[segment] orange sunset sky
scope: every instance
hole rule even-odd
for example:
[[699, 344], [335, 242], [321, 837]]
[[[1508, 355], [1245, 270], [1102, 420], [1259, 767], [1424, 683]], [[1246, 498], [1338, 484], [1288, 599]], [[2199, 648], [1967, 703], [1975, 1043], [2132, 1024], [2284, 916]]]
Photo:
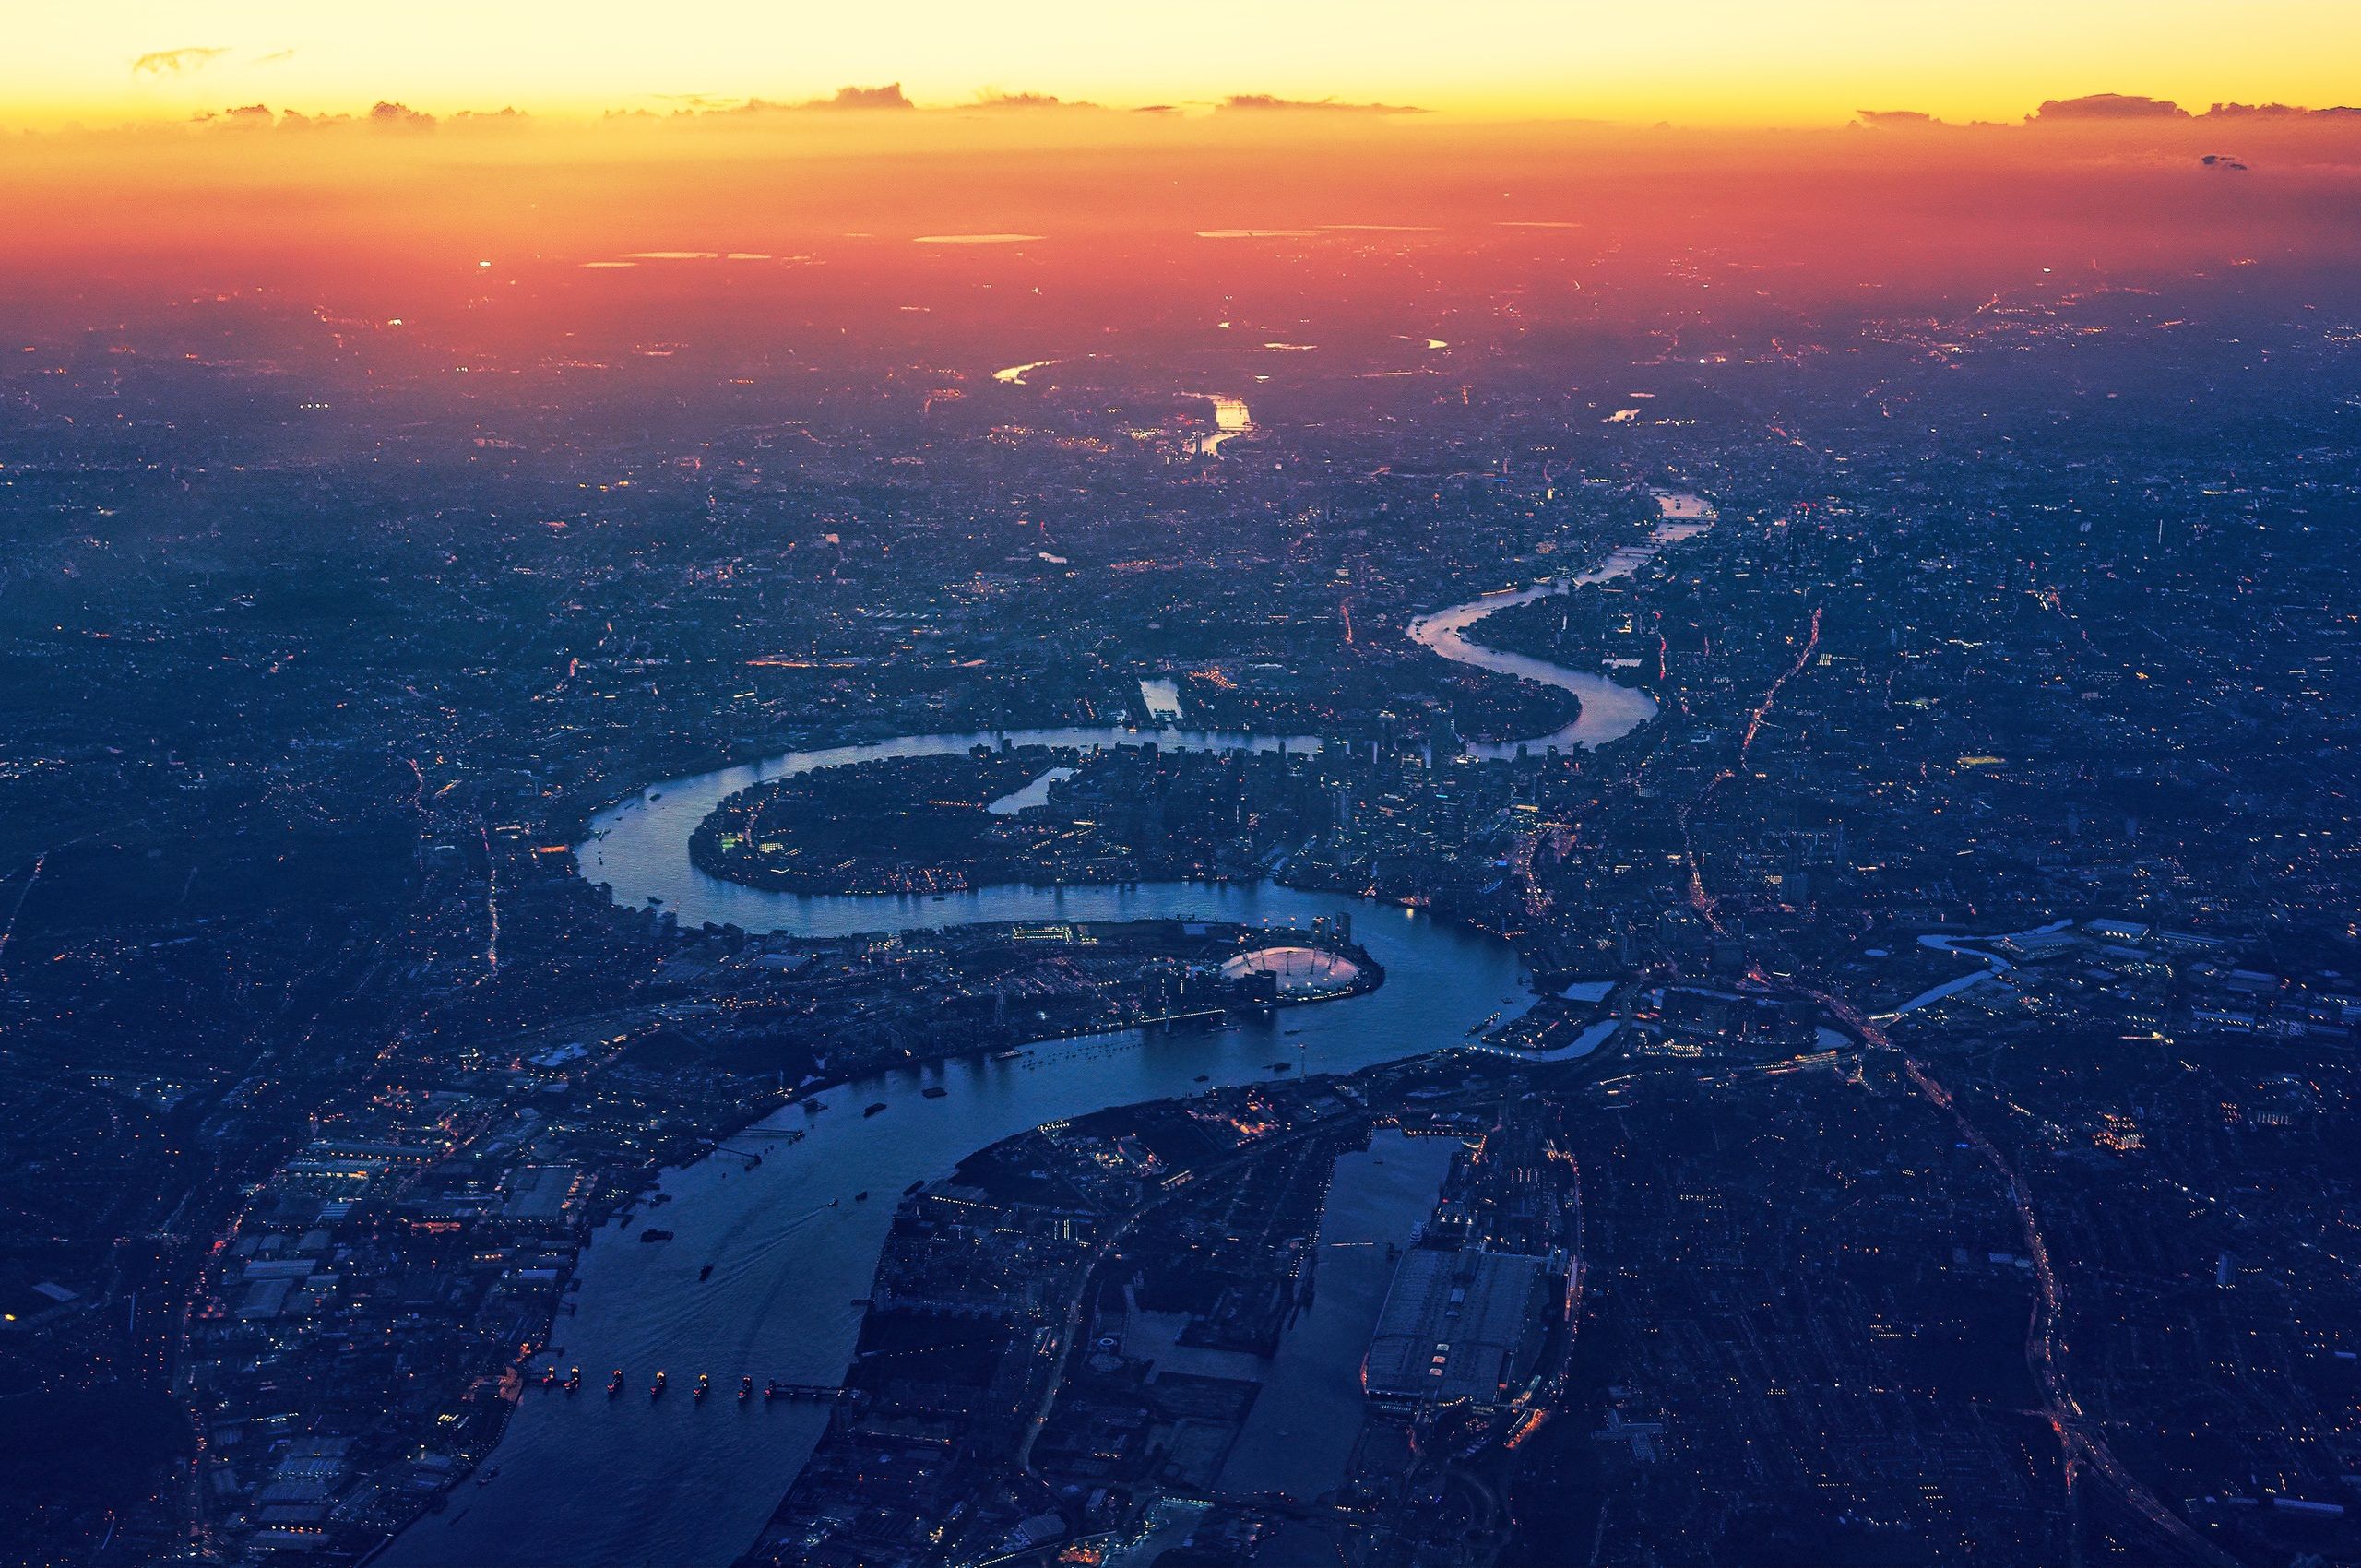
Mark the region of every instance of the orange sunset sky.
[[2328, 105], [2361, 97], [2361, 6], [2351, 0], [1262, 0], [1254, 6], [1164, 0], [132, 0], [15, 6], [0, 63], [0, 125], [34, 129], [170, 120], [255, 102], [312, 113], [357, 112], [388, 99], [436, 114], [513, 107], [545, 116], [824, 96], [844, 84], [896, 82], [921, 106], [966, 103], [987, 92], [1047, 94], [1122, 107], [1208, 104], [1235, 93], [1393, 104], [1475, 118], [1581, 117], [1744, 125], [1841, 124], [1859, 108], [1922, 110], [1949, 119], [2017, 120], [2045, 99], [2103, 91], [2147, 94], [2199, 108], [2216, 101]]

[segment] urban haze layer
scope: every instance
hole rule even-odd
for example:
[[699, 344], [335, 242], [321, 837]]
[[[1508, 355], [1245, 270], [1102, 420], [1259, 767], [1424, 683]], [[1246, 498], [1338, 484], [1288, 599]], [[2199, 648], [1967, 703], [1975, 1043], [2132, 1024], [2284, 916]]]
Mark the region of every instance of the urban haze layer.
[[[787, 248], [455, 257], [428, 281], [75, 287], [14, 298], [0, 385], [0, 1536], [24, 1562], [958, 1565], [2317, 1564], [2361, 1562], [2361, 315], [2350, 269], [2225, 241], [2211, 261], [2092, 251], [2068, 211], [2019, 245], [1865, 283], [1739, 223], [1672, 237], [1509, 204], [1426, 225], [1174, 229], [1099, 267], [1021, 234], [835, 235]], [[2159, 182], [2263, 179], [2190, 148]]]

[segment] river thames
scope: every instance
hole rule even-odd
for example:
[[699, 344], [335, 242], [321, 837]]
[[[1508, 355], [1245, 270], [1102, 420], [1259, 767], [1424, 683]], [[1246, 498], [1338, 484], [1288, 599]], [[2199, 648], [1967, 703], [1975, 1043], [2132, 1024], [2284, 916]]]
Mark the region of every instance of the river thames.
[[[623, 905], [668, 909], [686, 927], [708, 922], [816, 937], [1007, 921], [1114, 921], [1170, 917], [1284, 925], [1344, 912], [1387, 977], [1376, 992], [1287, 1011], [1286, 1037], [1272, 1017], [1206, 1032], [1133, 1031], [1036, 1046], [1011, 1062], [958, 1058], [826, 1089], [824, 1113], [789, 1107], [729, 1141], [765, 1155], [758, 1170], [721, 1154], [664, 1175], [664, 1206], [608, 1227], [581, 1255], [575, 1313], [558, 1318], [545, 1359], [584, 1368], [581, 1393], [529, 1389], [479, 1478], [395, 1540], [381, 1561], [403, 1568], [450, 1564], [728, 1563], [750, 1543], [810, 1455], [828, 1419], [825, 1405], [649, 1398], [645, 1391], [658, 1369], [685, 1387], [703, 1372], [726, 1388], [741, 1378], [834, 1385], [843, 1380], [896, 1202], [909, 1184], [947, 1175], [965, 1156], [1048, 1121], [1262, 1078], [1282, 1055], [1302, 1074], [1344, 1073], [1465, 1043], [1469, 1027], [1495, 1013], [1512, 1018], [1530, 1003], [1516, 953], [1502, 940], [1411, 910], [1264, 884], [1153, 883], [1124, 887], [1002, 885], [942, 897], [801, 897], [723, 882], [690, 863], [689, 837], [718, 801], [759, 780], [865, 760], [963, 752], [1003, 736], [956, 733], [805, 752], [656, 784], [599, 814], [576, 852], [582, 873]], [[1619, 739], [1654, 714], [1649, 698], [1608, 678], [1485, 649], [1464, 634], [1487, 613], [1529, 598], [1626, 574], [1712, 518], [1702, 501], [1665, 496], [1656, 537], [1565, 583], [1472, 601], [1414, 623], [1412, 636], [1441, 655], [1574, 691], [1584, 706], [1576, 722], [1529, 745], [1592, 746]], [[1318, 749], [1317, 740], [1106, 728], [1010, 731], [1015, 744]], [[1352, 1336], [1377, 1285], [1339, 1256], [1332, 1280], [1339, 1346]], [[1273, 1369], [1314, 1404], [1336, 1379], [1309, 1339]], [[676, 1239], [654, 1247], [632, 1239], [653, 1211]], [[1247, 1448], [1288, 1440], [1273, 1429], [1249, 1431]], [[625, 1374], [622, 1395], [601, 1392], [613, 1369]], [[1476, 754], [1514, 755], [1514, 742]]]

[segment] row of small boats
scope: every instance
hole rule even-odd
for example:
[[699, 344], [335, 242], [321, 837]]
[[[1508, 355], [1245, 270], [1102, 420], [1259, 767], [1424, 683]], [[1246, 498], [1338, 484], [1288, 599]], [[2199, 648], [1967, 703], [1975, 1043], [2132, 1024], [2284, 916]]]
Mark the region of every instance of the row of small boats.
[[[555, 1365], [545, 1365], [540, 1381], [542, 1387], [558, 1387], [570, 1394], [578, 1390], [581, 1383], [581, 1368], [574, 1365], [561, 1382]], [[623, 1368], [613, 1369], [605, 1389], [610, 1398], [622, 1395], [627, 1384]], [[647, 1392], [651, 1400], [665, 1396], [670, 1387], [669, 1372], [658, 1370]], [[703, 1402], [714, 1388], [710, 1373], [700, 1373], [691, 1391], [693, 1399]], [[742, 1376], [735, 1396], [742, 1402], [751, 1401], [755, 1396], [754, 1379], [749, 1374]], [[762, 1389], [762, 1397], [767, 1400], [785, 1396], [788, 1391], [774, 1378]]]

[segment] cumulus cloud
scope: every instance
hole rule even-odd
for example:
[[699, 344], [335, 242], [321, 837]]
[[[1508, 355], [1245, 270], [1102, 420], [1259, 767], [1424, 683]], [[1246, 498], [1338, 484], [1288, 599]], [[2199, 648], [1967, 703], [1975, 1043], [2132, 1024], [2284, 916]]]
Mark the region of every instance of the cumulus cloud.
[[2211, 119], [2271, 120], [2296, 120], [2352, 116], [2361, 112], [2348, 107], [2331, 107], [2318, 110], [2282, 103], [2246, 104], [2235, 102], [2215, 102], [2200, 117]]
[[1423, 113], [1428, 112], [1416, 106], [1345, 102], [1327, 99], [1312, 101], [1293, 100], [1269, 94], [1233, 94], [1216, 107], [1221, 111], [1269, 112], [1276, 111], [1396, 115]]
[[905, 94], [899, 82], [872, 87], [847, 86], [840, 88], [831, 98], [813, 101], [804, 107], [836, 109], [872, 110], [908, 110], [915, 106]]
[[139, 55], [131, 63], [132, 74], [179, 75], [202, 69], [218, 58], [231, 52], [227, 47], [184, 46], [179, 48], [152, 52]]
[[373, 126], [395, 130], [430, 130], [435, 123], [433, 115], [413, 110], [398, 102], [380, 101], [368, 112], [367, 119]]
[[989, 109], [1091, 109], [1098, 106], [1085, 101], [1067, 101], [1054, 95], [1033, 92], [1009, 92], [989, 89], [979, 94], [975, 106]]
[[[2329, 120], [2361, 117], [2361, 110], [2343, 107], [2318, 109], [2278, 102], [2255, 103], [2216, 102], [2195, 114], [2168, 101], [2145, 96], [2106, 93], [2045, 101], [2037, 111], [2023, 116], [2023, 125], [2105, 124], [2158, 127], [2205, 121], [2225, 121], [2292, 126]], [[1987, 121], [1950, 122], [1919, 110], [1856, 110], [1857, 126], [1882, 129], [1993, 130], [2002, 127]]]
[[742, 101], [717, 101], [701, 94], [676, 95], [673, 101], [685, 104], [680, 113], [712, 114], [765, 114], [785, 113], [847, 111], [908, 111], [916, 108], [897, 82], [876, 86], [844, 86], [830, 96], [797, 101], [778, 101], [752, 97]]
[[2040, 123], [2175, 119], [2189, 119], [2189, 113], [2171, 101], [2138, 95], [2102, 93], [2064, 100], [2046, 101], [2028, 121]]
[[1860, 109], [1856, 111], [1857, 118], [1865, 125], [1880, 128], [1904, 128], [1940, 126], [1948, 124], [1925, 112], [1904, 110], [1891, 110], [1885, 111]]

